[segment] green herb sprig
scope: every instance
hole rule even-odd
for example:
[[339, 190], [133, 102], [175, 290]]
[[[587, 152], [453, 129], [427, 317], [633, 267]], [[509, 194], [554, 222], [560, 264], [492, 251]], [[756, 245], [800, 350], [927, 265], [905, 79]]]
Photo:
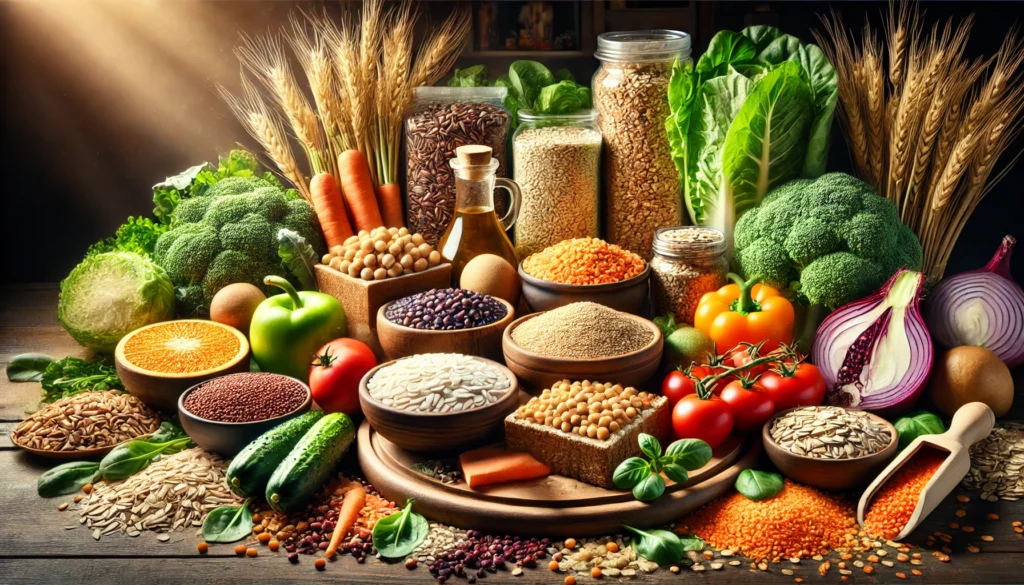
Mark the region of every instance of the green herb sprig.
[[429, 532], [429, 524], [424, 517], [411, 511], [413, 500], [409, 499], [402, 510], [379, 520], [374, 526], [372, 533], [373, 542], [381, 556], [388, 558], [399, 558], [404, 557], [413, 552], [423, 541]]
[[613, 484], [619, 489], [630, 489], [637, 500], [644, 501], [653, 501], [663, 494], [666, 486], [662, 473], [676, 483], [685, 483], [688, 479], [688, 472], [702, 468], [712, 458], [712, 449], [706, 442], [696, 439], [681, 439], [672, 443], [664, 453], [657, 438], [644, 432], [637, 437], [641, 451], [647, 458], [633, 457], [624, 460], [613, 473]]
[[253, 523], [253, 516], [249, 506], [250, 499], [246, 499], [240, 506], [221, 506], [211, 511], [203, 522], [202, 531], [203, 539], [208, 542], [223, 543], [235, 542], [245, 538], [251, 534]]
[[658, 529], [643, 530], [626, 525], [622, 525], [625, 529], [634, 535], [632, 545], [637, 554], [664, 567], [678, 563], [686, 551], [699, 550], [703, 549], [704, 544], [703, 540], [695, 536], [687, 537], [682, 537], [668, 530]]

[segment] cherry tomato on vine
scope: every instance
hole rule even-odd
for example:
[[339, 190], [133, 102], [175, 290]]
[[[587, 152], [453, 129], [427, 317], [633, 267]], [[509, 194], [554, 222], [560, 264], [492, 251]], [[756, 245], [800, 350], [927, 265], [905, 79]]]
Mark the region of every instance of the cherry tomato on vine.
[[743, 432], [752, 432], [759, 429], [775, 413], [775, 404], [770, 394], [764, 391], [758, 382], [754, 382], [749, 388], [745, 388], [741, 380], [735, 380], [724, 387], [720, 395], [721, 399], [731, 407], [734, 419], [734, 429]]
[[694, 380], [681, 371], [677, 370], [673, 370], [665, 378], [662, 383], [661, 394], [667, 398], [670, 406], [674, 406], [677, 402], [685, 396], [696, 393]]
[[672, 413], [672, 425], [677, 438], [694, 438], [704, 440], [713, 448], [717, 447], [727, 438], [733, 427], [734, 418], [730, 406], [720, 398], [713, 396], [707, 399], [702, 399], [696, 394], [690, 394], [682, 398], [675, 406]]
[[[721, 366], [702, 365], [698, 366], [693, 366], [690, 371], [691, 376], [699, 380], [711, 376], [716, 375], [724, 371], [726, 368]], [[714, 393], [717, 395], [726, 384], [735, 379], [733, 376], [726, 376], [717, 382], [714, 389]]]
[[[755, 359], [750, 355], [748, 346], [738, 346], [726, 354], [724, 362], [728, 367], [743, 367], [751, 362]], [[770, 363], [763, 363], [744, 371], [744, 375], [748, 377], [755, 377], [767, 371], [770, 367]]]
[[800, 406], [816, 406], [821, 404], [824, 398], [827, 387], [827, 383], [816, 366], [806, 363], [799, 363], [792, 370], [786, 369], [781, 373], [773, 370], [765, 373], [759, 380], [760, 386], [772, 397], [777, 412]]

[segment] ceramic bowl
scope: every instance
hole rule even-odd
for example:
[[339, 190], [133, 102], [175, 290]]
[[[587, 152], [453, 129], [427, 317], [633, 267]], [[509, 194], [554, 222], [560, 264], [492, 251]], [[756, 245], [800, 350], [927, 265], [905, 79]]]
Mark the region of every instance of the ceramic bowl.
[[878, 452], [858, 458], [834, 460], [817, 458], [796, 454], [782, 447], [772, 438], [770, 430], [776, 419], [795, 409], [789, 409], [776, 414], [763, 425], [762, 436], [767, 455], [783, 475], [799, 483], [827, 490], [843, 490], [865, 485], [881, 471], [897, 454], [898, 434], [894, 426], [884, 419], [869, 412], [868, 416], [874, 421], [888, 428], [892, 438], [887, 446]]
[[588, 285], [574, 285], [551, 282], [530, 275], [523, 269], [523, 262], [519, 263], [518, 273], [522, 281], [522, 295], [531, 309], [538, 312], [547, 311], [577, 302], [595, 302], [623, 312], [637, 314], [649, 296], [649, 278], [651, 270], [649, 263], [640, 274], [624, 281], [604, 284]]
[[658, 327], [644, 318], [626, 314], [649, 328], [654, 334], [652, 341], [639, 350], [618, 356], [594, 359], [558, 358], [535, 353], [520, 346], [513, 339], [511, 334], [516, 327], [543, 313], [536, 313], [516, 319], [503, 333], [502, 344], [506, 364], [532, 393], [539, 392], [564, 379], [575, 381], [589, 380], [601, 382], [611, 382], [639, 388], [648, 381], [658, 368], [662, 356], [663, 346], [662, 333]]
[[394, 323], [385, 317], [386, 310], [396, 301], [388, 302], [378, 310], [376, 324], [378, 339], [387, 359], [394, 360], [428, 351], [432, 353], [457, 353], [499, 360], [502, 354], [501, 345], [502, 334], [515, 317], [513, 306], [505, 300], [495, 297], [506, 309], [506, 315], [501, 319], [483, 326], [469, 329], [441, 331], [417, 329]]
[[197, 384], [188, 389], [179, 397], [177, 408], [182, 428], [197, 445], [208, 451], [215, 452], [229, 459], [258, 437], [278, 425], [310, 410], [313, 402], [309, 386], [294, 378], [290, 379], [301, 384], [306, 396], [301, 405], [291, 412], [273, 418], [250, 422], [223, 422], [206, 419], [189, 412], [184, 406], [187, 396], [203, 384]]
[[478, 358], [499, 368], [510, 379], [510, 386], [506, 393], [489, 405], [461, 412], [436, 413], [403, 410], [387, 406], [369, 395], [368, 381], [381, 369], [396, 362], [391, 360], [368, 371], [360, 383], [359, 392], [360, 405], [367, 420], [376, 432], [385, 439], [405, 450], [420, 453], [456, 451], [481, 445], [489, 438], [500, 434], [504, 418], [518, 407], [519, 383], [513, 372], [496, 362], [482, 358]]

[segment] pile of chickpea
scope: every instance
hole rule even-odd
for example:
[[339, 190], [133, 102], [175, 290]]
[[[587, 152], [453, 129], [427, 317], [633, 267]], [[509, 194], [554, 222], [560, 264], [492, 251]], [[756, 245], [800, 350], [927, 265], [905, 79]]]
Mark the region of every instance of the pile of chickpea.
[[516, 419], [524, 419], [565, 432], [604, 441], [631, 423], [644, 411], [650, 408], [654, 396], [645, 391], [639, 391], [632, 387], [625, 388], [621, 385], [562, 380], [518, 408]]
[[421, 234], [411, 234], [407, 228], [390, 228], [380, 227], [368, 232], [363, 230], [345, 240], [344, 244], [334, 246], [322, 259], [322, 263], [350, 276], [368, 281], [400, 276], [407, 273], [421, 272], [431, 267], [439, 265], [442, 260], [440, 253], [427, 243]]

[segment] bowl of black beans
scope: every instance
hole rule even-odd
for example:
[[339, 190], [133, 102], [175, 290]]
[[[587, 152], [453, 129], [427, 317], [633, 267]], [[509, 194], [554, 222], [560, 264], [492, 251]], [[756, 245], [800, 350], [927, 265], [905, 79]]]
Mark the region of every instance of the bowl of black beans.
[[312, 398], [308, 385], [295, 378], [277, 374], [261, 372], [246, 372], [217, 377], [200, 383], [186, 390], [178, 399], [178, 413], [183, 429], [199, 447], [231, 458], [253, 440], [281, 423], [310, 410]]
[[501, 342], [503, 331], [515, 318], [513, 305], [502, 299], [464, 289], [446, 288], [429, 290], [398, 299], [382, 306], [377, 313], [377, 332], [381, 347], [389, 360], [423, 353], [425, 348], [434, 353], [458, 353], [500, 360], [502, 355]]

